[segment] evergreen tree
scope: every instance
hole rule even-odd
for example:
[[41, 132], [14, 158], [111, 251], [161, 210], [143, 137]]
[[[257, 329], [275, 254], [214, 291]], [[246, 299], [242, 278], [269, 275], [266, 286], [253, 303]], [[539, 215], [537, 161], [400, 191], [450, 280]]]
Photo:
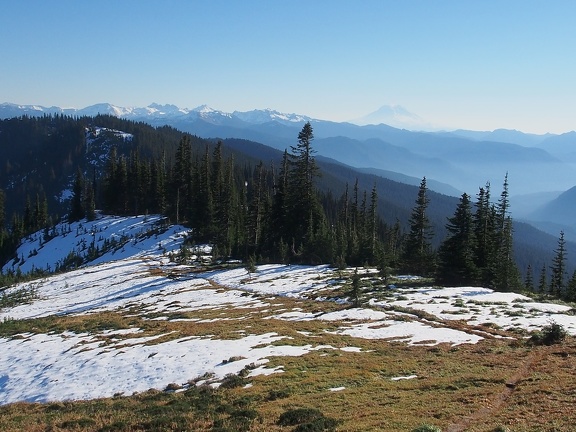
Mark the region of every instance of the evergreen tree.
[[534, 291], [534, 287], [533, 272], [531, 265], [528, 265], [527, 268], [526, 273], [525, 282], [524, 286], [526, 290], [531, 292]]
[[476, 245], [475, 242], [473, 221], [470, 202], [469, 198], [467, 194], [463, 194], [457, 207], [454, 216], [448, 219], [448, 224], [445, 226], [449, 234], [440, 247], [439, 252], [439, 264], [438, 279], [443, 283], [450, 285], [454, 285], [465, 284], [465, 285], [476, 284], [478, 280], [478, 270], [474, 261]]
[[2, 263], [6, 260], [8, 253], [8, 234], [5, 225], [5, 195], [2, 189], [0, 189], [0, 263]]
[[539, 278], [538, 287], [538, 292], [541, 294], [545, 294], [547, 291], [547, 268], [546, 264], [543, 264], [540, 274]]
[[214, 201], [213, 197], [211, 159], [208, 144], [206, 146], [196, 174], [195, 205], [192, 210], [195, 217], [190, 217], [194, 225], [198, 228], [201, 241], [212, 241], [216, 228], [214, 225]]
[[187, 135], [183, 135], [180, 141], [176, 152], [175, 161], [172, 172], [172, 190], [171, 203], [172, 203], [171, 214], [178, 224], [188, 216], [188, 212], [192, 199], [192, 161], [190, 137]]
[[480, 281], [482, 285], [489, 287], [494, 286], [494, 270], [496, 258], [494, 248], [496, 239], [495, 220], [495, 211], [493, 206], [490, 201], [490, 185], [488, 182], [484, 188], [480, 188], [475, 205], [476, 209], [474, 215], [474, 233], [476, 241], [475, 263], [480, 273]]
[[566, 301], [572, 302], [576, 302], [576, 270], [575, 270], [572, 275], [569, 281], [568, 281], [566, 293], [565, 298]]
[[291, 147], [293, 153], [289, 154], [290, 170], [288, 181], [289, 190], [288, 195], [289, 202], [288, 209], [288, 226], [292, 243], [292, 250], [295, 255], [301, 255], [304, 251], [298, 246], [304, 244], [307, 236], [309, 241], [322, 222], [323, 212], [314, 185], [314, 179], [320, 175], [319, 169], [314, 158], [314, 151], [311, 144], [314, 137], [311, 124], [307, 121], [298, 136], [298, 144]]
[[354, 273], [352, 277], [352, 285], [350, 293], [350, 295], [352, 299], [352, 307], [357, 308], [361, 306], [360, 295], [361, 295], [360, 284], [360, 277], [358, 273], [358, 269], [356, 268], [355, 267]]
[[272, 245], [274, 245], [279, 255], [283, 257], [282, 261], [288, 262], [288, 243], [291, 239], [289, 229], [290, 222], [289, 220], [288, 199], [287, 194], [289, 190], [288, 182], [289, 170], [289, 158], [287, 150], [285, 150], [283, 156], [280, 170], [273, 183], [273, 193], [269, 224], [272, 228], [269, 233], [269, 239]]
[[78, 168], [76, 174], [73, 186], [72, 195], [69, 214], [68, 220], [71, 222], [77, 221], [85, 217], [84, 198], [84, 191], [85, 187], [84, 178], [83, 174], [80, 168]]
[[520, 286], [520, 276], [513, 257], [513, 233], [512, 220], [509, 214], [509, 204], [508, 175], [506, 174], [501, 195], [496, 208], [496, 233], [497, 237], [496, 244], [496, 253], [494, 288], [501, 291], [517, 290]]
[[561, 231], [559, 236], [557, 249], [555, 251], [555, 255], [552, 261], [551, 269], [550, 292], [553, 295], [559, 298], [563, 295], [565, 287], [566, 263], [566, 247], [563, 230]]
[[374, 263], [377, 259], [378, 253], [377, 244], [378, 246], [377, 237], [378, 217], [377, 212], [377, 208], [378, 196], [376, 186], [374, 183], [371, 194], [370, 206], [369, 210], [367, 231], [368, 237], [368, 242], [370, 250], [370, 261]]
[[4, 191], [0, 188], [0, 233], [4, 231], [5, 229], [5, 195]]
[[413, 272], [419, 275], [426, 276], [432, 273], [435, 265], [434, 260], [434, 254], [432, 250], [431, 241], [433, 234], [432, 228], [426, 213], [429, 202], [427, 195], [426, 177], [424, 177], [420, 185], [415, 206], [412, 211], [410, 219], [410, 231], [407, 236], [402, 257], [403, 266], [405, 271]]

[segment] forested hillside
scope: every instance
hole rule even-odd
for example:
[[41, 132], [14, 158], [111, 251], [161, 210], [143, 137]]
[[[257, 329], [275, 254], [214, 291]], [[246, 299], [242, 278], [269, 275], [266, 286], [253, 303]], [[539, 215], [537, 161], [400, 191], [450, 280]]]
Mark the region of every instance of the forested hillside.
[[[3, 261], [10, 259], [22, 235], [41, 229], [46, 230], [64, 214], [71, 220], [95, 217], [96, 208], [111, 214], [127, 215], [159, 213], [167, 216], [171, 222], [193, 227], [190, 243], [211, 242], [217, 256], [242, 258], [247, 261], [270, 262], [327, 263], [339, 266], [369, 264], [379, 266], [384, 272], [390, 270], [417, 271], [421, 266], [413, 267], [407, 249], [415, 223], [414, 216], [420, 194], [425, 193], [426, 255], [430, 260], [425, 272], [433, 275], [438, 264], [435, 255], [449, 234], [449, 219], [458, 208], [458, 200], [429, 190], [400, 183], [372, 174], [360, 172], [339, 162], [315, 157], [313, 128], [308, 122], [284, 152], [250, 141], [236, 139], [214, 140], [201, 139], [166, 126], [156, 127], [108, 116], [74, 118], [58, 115], [35, 118], [23, 117], [0, 121], [0, 151], [5, 162], [0, 166], [1, 246]], [[518, 231], [522, 235], [514, 237], [513, 256], [520, 274], [552, 264], [558, 240], [521, 224], [513, 225], [510, 217], [510, 232]], [[481, 197], [475, 203], [473, 191], [468, 191], [476, 213]], [[566, 276], [574, 268], [566, 254]], [[491, 281], [478, 278], [470, 281], [490, 285]], [[505, 208], [506, 219], [514, 210]], [[495, 200], [485, 204], [496, 208]]]

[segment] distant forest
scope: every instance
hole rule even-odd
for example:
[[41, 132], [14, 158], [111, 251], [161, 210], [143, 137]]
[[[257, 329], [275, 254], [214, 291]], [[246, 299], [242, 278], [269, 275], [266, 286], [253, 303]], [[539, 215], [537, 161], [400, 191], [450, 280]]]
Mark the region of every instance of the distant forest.
[[[1, 121], [0, 126], [0, 149], [6, 160], [0, 170], [0, 184], [7, 186], [0, 193], [0, 261], [12, 259], [21, 238], [34, 231], [47, 229], [59, 219], [57, 212], [66, 213], [69, 221], [96, 218], [96, 208], [110, 214], [127, 215], [156, 213], [164, 215], [173, 223], [183, 224], [194, 229], [189, 244], [210, 243], [217, 258], [238, 257], [247, 262], [274, 262], [313, 264], [328, 263], [338, 267], [376, 265], [385, 276], [391, 271], [409, 272], [437, 278], [438, 282], [449, 285], [481, 285], [502, 290], [531, 290], [571, 299], [576, 295], [576, 280], [567, 278], [565, 244], [561, 236], [549, 273], [546, 265], [536, 282], [531, 265], [527, 264], [522, 282], [513, 251], [513, 226], [508, 203], [507, 180], [497, 203], [491, 201], [489, 184], [481, 188], [474, 203], [466, 193], [458, 201], [428, 192], [425, 177], [413, 198], [411, 211], [392, 203], [383, 210], [378, 188], [383, 180], [363, 173], [351, 178], [350, 170], [333, 163], [318, 163], [313, 146], [313, 129], [310, 123], [305, 124], [295, 140], [295, 144], [278, 159], [266, 162], [233, 149], [239, 141], [208, 141], [164, 126], [157, 128], [108, 116], [73, 118], [62, 116], [47, 116], [39, 118], [23, 117]], [[436, 211], [430, 218], [431, 196], [455, 213], [439, 225]], [[396, 221], [388, 224], [382, 217], [386, 210], [396, 213]], [[340, 183], [340, 192], [335, 195], [331, 185]], [[70, 195], [62, 198], [61, 191], [67, 187]]]

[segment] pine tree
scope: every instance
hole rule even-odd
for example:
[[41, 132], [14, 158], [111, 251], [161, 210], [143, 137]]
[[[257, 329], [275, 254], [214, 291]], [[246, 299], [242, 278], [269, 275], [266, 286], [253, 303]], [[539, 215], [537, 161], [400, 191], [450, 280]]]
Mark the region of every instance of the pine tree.
[[446, 228], [449, 234], [442, 244], [439, 250], [439, 264], [438, 279], [443, 283], [451, 285], [466, 284], [464, 285], [476, 284], [478, 280], [478, 270], [474, 261], [476, 245], [475, 241], [473, 221], [470, 202], [469, 198], [467, 194], [463, 194], [457, 207], [454, 216], [449, 219]]
[[352, 307], [357, 308], [361, 306], [360, 295], [361, 295], [360, 284], [360, 277], [358, 273], [358, 268], [355, 268], [354, 273], [352, 277], [352, 285], [350, 293], [350, 295], [352, 299]]
[[496, 239], [495, 228], [495, 210], [490, 201], [490, 185], [488, 182], [484, 188], [480, 188], [475, 205], [476, 209], [474, 215], [474, 231], [476, 242], [475, 263], [480, 272], [480, 281], [482, 285], [492, 287], [494, 283], [495, 252], [494, 247]]
[[564, 294], [566, 269], [566, 247], [563, 230], [561, 231], [559, 236], [557, 249], [555, 251], [555, 255], [552, 261], [551, 269], [550, 292], [553, 295], [559, 298]]
[[85, 217], [84, 198], [84, 192], [85, 188], [84, 177], [82, 172], [80, 168], [78, 168], [76, 174], [73, 186], [72, 195], [69, 214], [68, 220], [71, 222], [77, 221]]
[[378, 196], [377, 191], [376, 184], [374, 184], [371, 194], [370, 207], [368, 217], [368, 230], [370, 250], [370, 259], [373, 264], [377, 259], [378, 252], [377, 247], [378, 244], [377, 239], [377, 225], [378, 220], [377, 209]]
[[572, 302], [576, 302], [576, 270], [575, 270], [572, 275], [569, 281], [568, 281], [566, 293], [565, 298], [566, 301]]
[[433, 271], [435, 266], [434, 257], [430, 240], [433, 235], [432, 228], [426, 213], [429, 202], [427, 195], [426, 177], [424, 177], [420, 185], [417, 198], [410, 219], [410, 231], [407, 236], [403, 253], [402, 259], [404, 270], [424, 276], [430, 275]]
[[[301, 255], [304, 251], [297, 252], [297, 248], [312, 238], [322, 222], [323, 212], [314, 185], [315, 178], [319, 176], [320, 172], [314, 157], [314, 151], [311, 144], [314, 137], [311, 124], [307, 121], [298, 136], [298, 144], [291, 147], [293, 153], [289, 154], [290, 172], [288, 179], [288, 226], [292, 243], [292, 250], [295, 255]], [[314, 254], [314, 251], [306, 251]]]
[[273, 185], [273, 194], [269, 225], [274, 228], [270, 230], [269, 239], [276, 247], [280, 254], [288, 262], [288, 255], [285, 255], [285, 251], [288, 246], [291, 234], [289, 230], [290, 221], [289, 220], [288, 199], [287, 195], [289, 188], [288, 184], [289, 168], [289, 158], [287, 150], [284, 150], [282, 161], [278, 175], [275, 175], [275, 179]]
[[501, 195], [496, 208], [496, 238], [495, 249], [496, 253], [494, 288], [501, 291], [517, 290], [520, 286], [520, 276], [513, 257], [513, 229], [512, 220], [509, 214], [508, 174], [506, 174]]
[[196, 198], [194, 208], [192, 209], [195, 216], [191, 219], [199, 230], [200, 238], [204, 241], [212, 240], [216, 228], [214, 224], [214, 204], [212, 182], [211, 178], [212, 176], [212, 168], [210, 153], [208, 145], [206, 145], [205, 150], [196, 173], [196, 188], [194, 192]]
[[5, 229], [5, 195], [4, 191], [0, 188], [0, 232], [3, 232]]
[[0, 188], [0, 262], [4, 262], [7, 257], [8, 253], [8, 244], [7, 240], [8, 238], [8, 234], [5, 225], [5, 196], [4, 191]]
[[539, 278], [538, 287], [538, 292], [541, 294], [546, 294], [547, 290], [547, 268], [546, 264], [543, 264], [540, 274]]
[[526, 270], [526, 274], [524, 286], [526, 290], [530, 292], [534, 291], [534, 287], [533, 272], [532, 267], [529, 263]]
[[171, 213], [177, 224], [189, 217], [188, 211], [192, 200], [191, 192], [192, 184], [192, 161], [190, 137], [187, 135], [183, 135], [179, 143], [176, 153], [174, 166], [173, 166], [171, 179], [172, 183], [171, 189], [172, 193], [171, 201], [172, 205]]

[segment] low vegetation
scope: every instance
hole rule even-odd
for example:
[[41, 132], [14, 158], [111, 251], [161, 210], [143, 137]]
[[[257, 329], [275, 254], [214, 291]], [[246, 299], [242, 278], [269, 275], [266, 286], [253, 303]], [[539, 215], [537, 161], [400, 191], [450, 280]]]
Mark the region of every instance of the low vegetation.
[[[458, 430], [490, 432], [495, 430], [522, 431], [571, 431], [573, 426], [570, 416], [564, 415], [572, 409], [576, 380], [572, 373], [576, 356], [576, 343], [570, 339], [558, 346], [531, 346], [493, 339], [469, 346], [410, 347], [378, 341], [361, 341], [363, 353], [317, 352], [306, 356], [273, 360], [271, 366], [283, 365], [285, 373], [267, 376], [227, 378], [225, 382], [233, 384], [214, 389], [207, 385], [190, 386], [99, 400], [40, 404], [20, 403], [0, 407], [0, 422], [2, 431], [179, 431], [184, 430], [207, 431], [417, 431]], [[418, 375], [415, 379], [394, 381], [390, 378], [412, 374]], [[329, 391], [336, 387], [344, 388], [339, 391]]]
[[[137, 328], [142, 336], [163, 334], [166, 339], [200, 334], [236, 338], [241, 330], [257, 333], [272, 332], [288, 336], [281, 344], [305, 345], [313, 339], [314, 345], [324, 347], [299, 357], [272, 357], [266, 367], [282, 367], [283, 373], [251, 376], [252, 365], [248, 365], [237, 374], [227, 375], [215, 389], [213, 376], [186, 377], [159, 390], [88, 401], [65, 401], [42, 404], [16, 403], [0, 407], [0, 430], [5, 431], [185, 431], [352, 431], [416, 431], [420, 432], [453, 431], [489, 432], [496, 431], [572, 431], [572, 419], [564, 414], [572, 409], [576, 379], [572, 372], [576, 364], [576, 341], [553, 321], [531, 337], [486, 326], [477, 329], [487, 337], [477, 344], [422, 346], [407, 346], [403, 343], [355, 338], [331, 333], [340, 323], [316, 320], [289, 322], [267, 318], [274, 310], [333, 311], [351, 307], [328, 301], [267, 297], [266, 314], [260, 306], [242, 309], [220, 308], [162, 314], [166, 319], [158, 321], [134, 304], [125, 311], [103, 312], [86, 315], [54, 316], [29, 320], [7, 320], [0, 324], [0, 336], [21, 337], [27, 333], [73, 332], [94, 334], [104, 344], [108, 341], [101, 331]], [[391, 295], [372, 274], [362, 274], [359, 299], [368, 294]], [[334, 293], [349, 294], [353, 278], [358, 278], [358, 272], [341, 273], [340, 285], [334, 288]], [[396, 308], [415, 319], [432, 320], [432, 316], [415, 310]], [[464, 321], [453, 321], [451, 327], [472, 330]], [[474, 302], [452, 301], [455, 307], [475, 307]], [[222, 364], [243, 361], [241, 356], [222, 358]], [[202, 321], [186, 322], [178, 319], [202, 317]], [[346, 351], [330, 347], [356, 347], [358, 351]], [[134, 335], [114, 334], [115, 339]], [[230, 319], [222, 322], [223, 313]], [[159, 343], [162, 339], [155, 339], [149, 343]], [[390, 279], [393, 284], [403, 281]]]

